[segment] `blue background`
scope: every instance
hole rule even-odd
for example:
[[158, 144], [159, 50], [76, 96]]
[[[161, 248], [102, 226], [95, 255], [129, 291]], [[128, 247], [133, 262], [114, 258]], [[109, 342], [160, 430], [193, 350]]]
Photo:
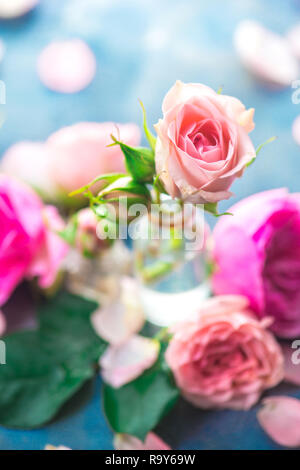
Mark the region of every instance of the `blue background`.
[[[267, 90], [251, 79], [241, 66], [233, 48], [232, 39], [234, 28], [241, 19], [249, 18], [258, 20], [275, 31], [283, 34], [300, 19], [300, 1], [294, 0], [106, 0], [42, 0], [40, 5], [34, 12], [19, 20], [0, 23], [0, 36], [6, 44], [6, 55], [0, 67], [0, 79], [4, 80], [7, 90], [6, 121], [1, 131], [0, 155], [12, 144], [21, 140], [42, 140], [62, 126], [85, 120], [126, 122], [131, 120], [140, 124], [141, 118], [137, 98], [143, 99], [150, 123], [155, 123], [161, 114], [162, 97], [176, 79], [205, 83], [216, 89], [223, 85], [223, 93], [238, 96], [247, 106], [256, 107], [256, 128], [252, 135], [256, 146], [275, 134], [279, 139], [265, 148], [254, 165], [248, 169], [242, 180], [234, 182], [233, 190], [240, 198], [262, 190], [284, 186], [293, 191], [299, 191], [300, 149], [292, 140], [291, 127], [293, 120], [300, 112], [300, 107], [292, 103], [292, 88], [275, 92]], [[261, 430], [256, 420], [255, 409], [249, 412], [203, 412], [181, 402], [160, 427], [159, 432], [173, 448], [188, 449], [271, 449], [278, 448]], [[112, 437], [100, 409], [100, 378], [96, 383], [88, 385], [66, 408], [55, 421], [44, 429], [30, 432], [0, 430], [0, 449], [42, 449], [46, 443], [63, 444], [76, 449], [112, 449]], [[87, 89], [75, 95], [60, 95], [46, 89], [39, 81], [36, 71], [37, 56], [51, 40], [78, 37], [86, 40], [96, 55], [98, 65], [96, 78]], [[277, 393], [288, 393], [300, 397], [300, 390], [282, 384]], [[234, 200], [222, 204], [227, 208]]]

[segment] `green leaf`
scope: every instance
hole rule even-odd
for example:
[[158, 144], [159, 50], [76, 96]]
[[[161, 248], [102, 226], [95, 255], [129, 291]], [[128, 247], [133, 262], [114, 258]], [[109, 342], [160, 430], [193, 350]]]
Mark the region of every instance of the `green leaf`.
[[218, 204], [216, 203], [207, 203], [203, 205], [205, 206], [204, 207], [205, 211], [210, 213], [216, 217], [218, 217], [226, 215], [230, 215], [232, 216], [233, 214], [229, 212], [219, 213], [218, 210]]
[[61, 407], [83, 384], [87, 380], [93, 377], [95, 370], [94, 365], [106, 348], [106, 343], [95, 334], [90, 323], [90, 315], [98, 307], [95, 303], [67, 293], [60, 293], [57, 297], [44, 304], [40, 310], [39, 316], [40, 324], [38, 330], [15, 333], [4, 338], [6, 346], [6, 365], [0, 367], [0, 424], [10, 428], [32, 429], [41, 426], [53, 418]]
[[145, 184], [140, 183], [136, 181], [130, 176], [126, 176], [118, 179], [113, 183], [108, 186], [98, 194], [99, 200], [103, 199], [106, 203], [112, 201], [114, 202], [123, 196], [127, 196], [129, 198], [133, 198], [138, 196], [143, 199], [147, 202], [152, 198], [149, 191]]
[[143, 126], [146, 137], [153, 153], [154, 154], [155, 153], [156, 143], [156, 139], [149, 129], [147, 123], [146, 111], [144, 106], [141, 100], [139, 100], [139, 102], [142, 108], [143, 116]]
[[76, 213], [75, 216], [71, 217], [68, 223], [64, 229], [62, 231], [58, 232], [58, 235], [67, 242], [70, 246], [74, 246], [75, 243], [78, 226], [78, 221]]
[[175, 404], [179, 396], [179, 392], [175, 385], [172, 375], [163, 359], [164, 352], [162, 351], [158, 362], [141, 376], [130, 383], [120, 388], [116, 389], [105, 384], [103, 391], [103, 403], [106, 416], [111, 428], [118, 433], [125, 433], [133, 435], [144, 441], [146, 436], [172, 408]]
[[70, 197], [83, 193], [87, 191], [94, 185], [99, 182], [103, 183], [104, 187], [112, 183], [123, 176], [127, 176], [125, 174], [121, 173], [109, 173], [111, 174], [107, 174], [101, 175], [97, 177], [89, 183], [86, 185], [70, 193], [69, 196]]

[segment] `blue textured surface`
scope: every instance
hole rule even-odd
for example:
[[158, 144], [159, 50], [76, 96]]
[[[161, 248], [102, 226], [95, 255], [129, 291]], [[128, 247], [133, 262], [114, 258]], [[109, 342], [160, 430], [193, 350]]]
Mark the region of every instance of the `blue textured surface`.
[[[291, 138], [291, 125], [300, 108], [291, 101], [292, 89], [276, 92], [267, 91], [251, 79], [241, 67], [232, 47], [232, 33], [238, 21], [245, 18], [258, 19], [270, 28], [283, 34], [296, 22], [300, 12], [300, 2], [295, 0], [229, 0], [225, 1], [183, 0], [42, 0], [40, 7], [23, 19], [0, 24], [0, 36], [6, 44], [7, 52], [0, 69], [0, 78], [5, 81], [7, 88], [6, 122], [1, 132], [0, 155], [12, 143], [25, 139], [41, 140], [62, 126], [85, 120], [112, 120], [120, 122], [133, 121], [140, 123], [140, 111], [137, 101], [138, 97], [142, 99], [148, 111], [149, 121], [154, 123], [161, 114], [160, 108], [163, 95], [176, 79], [206, 83], [216, 89], [223, 85], [224, 93], [238, 96], [245, 104], [256, 108], [256, 129], [253, 134], [254, 143], [258, 144], [277, 134], [278, 140], [264, 149], [255, 165], [248, 170], [242, 180], [235, 183], [233, 189], [239, 198], [261, 190], [283, 186], [299, 192], [300, 150]], [[189, 449], [273, 449], [278, 448], [260, 429], [255, 416], [255, 409], [250, 412], [201, 412], [181, 402], [160, 427], [161, 434], [174, 448]], [[100, 410], [100, 379], [91, 387], [87, 387], [57, 420], [42, 430], [28, 432], [0, 430], [0, 449], [42, 449], [46, 443], [67, 445], [75, 449], [111, 449], [112, 436]], [[39, 53], [49, 41], [79, 36], [89, 43], [97, 58], [98, 66], [96, 79], [87, 89], [78, 94], [70, 96], [53, 93], [44, 88], [36, 75], [36, 61]], [[278, 392], [287, 393], [300, 397], [300, 390], [282, 385]]]

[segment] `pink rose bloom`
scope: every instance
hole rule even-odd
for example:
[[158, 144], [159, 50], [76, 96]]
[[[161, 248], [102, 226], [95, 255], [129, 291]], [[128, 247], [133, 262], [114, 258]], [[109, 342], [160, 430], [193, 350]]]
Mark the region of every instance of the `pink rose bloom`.
[[179, 197], [187, 201], [201, 204], [218, 202], [231, 196], [229, 189], [235, 178], [242, 176], [245, 166], [257, 155], [248, 134], [254, 127], [253, 119], [254, 109], [246, 110], [244, 105], [236, 98], [219, 94], [210, 88], [200, 84], [185, 84], [179, 81], [169, 90], [162, 104], [163, 117], [155, 127], [158, 135], [156, 150], [156, 169], [168, 193], [173, 197]]
[[81, 187], [93, 180], [96, 176], [107, 173], [118, 172], [126, 172], [124, 161], [124, 157], [119, 146], [106, 147], [113, 142], [110, 136], [112, 134], [119, 137], [121, 141], [131, 146], [137, 146], [140, 141], [140, 132], [138, 127], [134, 124], [116, 124], [109, 122], [101, 123], [84, 122], [63, 128], [50, 136], [47, 142], [53, 152], [50, 167], [50, 178], [55, 181], [59, 187], [68, 193]]
[[194, 320], [180, 324], [176, 324], [170, 329], [174, 334], [166, 352], [166, 360], [174, 374], [177, 385], [181, 390], [185, 398], [196, 406], [203, 408], [217, 408], [248, 409], [257, 402], [262, 392], [266, 389], [277, 385], [283, 378], [283, 357], [279, 346], [271, 333], [265, 329], [269, 324], [268, 318], [261, 321], [255, 319], [248, 307], [248, 302], [246, 298], [238, 296], [226, 296], [212, 298], [203, 303]]
[[61, 227], [62, 222], [55, 208], [49, 207], [45, 208], [36, 194], [29, 188], [16, 180], [1, 174], [0, 179], [0, 305], [4, 304], [16, 287], [24, 278], [38, 276], [41, 287], [50, 287], [54, 281], [61, 262], [66, 253], [67, 248], [64, 242], [51, 229]]
[[281, 337], [294, 337], [300, 335], [300, 194], [290, 194], [284, 189], [278, 189], [257, 194], [243, 200], [228, 210], [235, 215], [221, 218], [214, 229], [214, 256], [216, 264], [216, 271], [213, 278], [213, 291], [217, 294], [238, 294], [246, 296], [249, 300], [252, 308], [259, 317], [270, 316], [274, 319], [272, 330]]
[[32, 186], [46, 202], [58, 202], [62, 204], [74, 204], [74, 198], [68, 198], [68, 193], [81, 187], [90, 182], [97, 176], [105, 173], [126, 172], [123, 155], [119, 146], [107, 147], [112, 141], [110, 135], [113, 134], [121, 139], [125, 143], [131, 146], [137, 146], [140, 142], [140, 129], [134, 124], [123, 124], [88, 122], [82, 122], [59, 130], [50, 136], [46, 142], [34, 142], [26, 141], [15, 144], [6, 151], [1, 161], [1, 171], [17, 178]]

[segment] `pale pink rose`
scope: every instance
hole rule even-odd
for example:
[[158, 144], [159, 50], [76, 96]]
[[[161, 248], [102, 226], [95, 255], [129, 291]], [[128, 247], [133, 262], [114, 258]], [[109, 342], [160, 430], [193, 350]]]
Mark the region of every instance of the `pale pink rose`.
[[229, 209], [233, 216], [221, 218], [217, 224], [213, 233], [214, 245], [214, 258], [216, 265], [216, 269], [213, 279], [213, 290], [216, 295], [231, 294], [245, 295], [249, 300], [252, 308], [259, 317], [267, 316], [275, 318], [271, 328], [278, 335], [282, 337], [297, 337], [300, 333], [300, 194], [289, 194], [286, 189], [277, 189], [256, 194], [241, 201]]
[[[63, 243], [56, 234], [50, 234], [50, 224], [46, 226], [45, 210], [49, 215], [49, 208], [45, 208], [36, 194], [28, 187], [16, 180], [5, 175], [0, 175], [0, 305], [4, 304], [17, 286], [24, 278], [31, 278], [36, 275], [40, 277], [40, 284], [44, 287], [50, 287], [53, 280], [63, 253], [62, 247]], [[54, 209], [50, 209], [53, 215]], [[59, 215], [56, 214], [56, 222]]]
[[132, 381], [142, 374], [147, 369], [153, 365], [157, 359], [159, 352], [159, 343], [158, 341], [137, 335], [134, 335], [130, 337], [128, 341], [120, 345], [110, 345], [100, 359], [101, 373], [104, 381], [113, 387], [118, 388]]
[[300, 400], [292, 397], [278, 396], [272, 396], [274, 397], [269, 397], [263, 400], [263, 407], [258, 411], [257, 416], [259, 423], [267, 434], [277, 443], [283, 446], [290, 447], [300, 447]]
[[105, 173], [120, 172], [125, 172], [124, 157], [119, 146], [108, 147], [112, 142], [110, 135], [113, 134], [125, 143], [131, 146], [135, 146], [139, 144], [140, 140], [140, 132], [138, 127], [134, 124], [116, 124], [109, 122], [102, 123], [88, 122], [83, 122], [67, 127], [61, 129], [50, 136], [47, 142], [53, 152], [49, 173], [49, 176], [63, 191], [70, 192], [83, 186], [90, 182], [97, 176]]
[[206, 301], [198, 312], [196, 318], [192, 321], [174, 325], [170, 330], [174, 334], [166, 352], [166, 360], [174, 374], [177, 385], [181, 390], [185, 398], [196, 406], [203, 408], [217, 408], [248, 409], [257, 402], [263, 390], [276, 386], [283, 378], [283, 357], [279, 346], [271, 333], [265, 329], [269, 324], [268, 318], [258, 322], [249, 309], [247, 299], [239, 296], [225, 296], [210, 299]]
[[200, 84], [185, 84], [179, 81], [169, 90], [162, 104], [163, 117], [155, 127], [158, 135], [156, 150], [156, 169], [168, 193], [173, 197], [179, 197], [194, 203], [216, 203], [231, 196], [229, 189], [235, 178], [242, 176], [245, 167], [255, 156], [255, 150], [248, 134], [254, 127], [253, 119], [254, 109], [246, 110], [245, 106], [236, 98], [219, 94], [210, 88]]
[[137, 438], [133, 436], [126, 434], [116, 434], [114, 440], [114, 448], [117, 450], [171, 450], [171, 448], [158, 436], [154, 432], [149, 432], [146, 437], [144, 442]]
[[[110, 135], [113, 134], [121, 139], [125, 143], [132, 146], [137, 146], [140, 142], [140, 129], [134, 124], [116, 124], [109, 122], [102, 123], [90, 122], [84, 122], [63, 128], [51, 135], [46, 142], [33, 142], [27, 141], [16, 143], [5, 152], [1, 161], [0, 170], [5, 173], [21, 180], [33, 187], [45, 201], [68, 205], [76, 204], [76, 198], [68, 198], [68, 193], [81, 187], [90, 182], [96, 177], [102, 174], [116, 172], [121, 173], [126, 172], [124, 158], [119, 146], [107, 147], [112, 141]], [[94, 190], [100, 187], [95, 185]]]

